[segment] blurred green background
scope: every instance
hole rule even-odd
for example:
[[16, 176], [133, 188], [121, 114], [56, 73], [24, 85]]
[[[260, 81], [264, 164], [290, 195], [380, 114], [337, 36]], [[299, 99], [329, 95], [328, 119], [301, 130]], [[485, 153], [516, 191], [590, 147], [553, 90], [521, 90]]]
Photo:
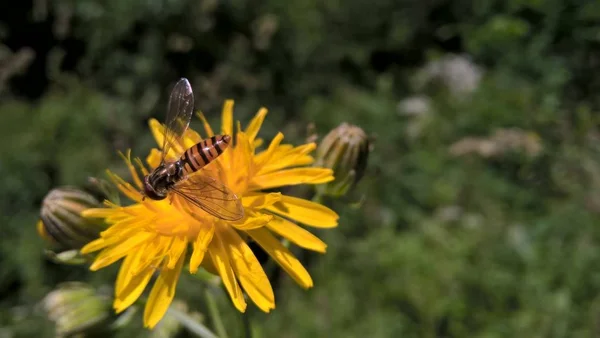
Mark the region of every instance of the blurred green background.
[[[235, 117], [245, 123], [263, 105], [270, 111], [260, 135], [269, 140], [279, 130], [293, 143], [303, 143], [313, 130], [321, 137], [343, 121], [358, 125], [372, 137], [373, 146], [366, 174], [352, 194], [330, 205], [341, 214], [339, 229], [315, 232], [329, 244], [326, 256], [295, 250], [314, 277], [315, 287], [305, 292], [283, 273], [274, 278], [278, 308], [267, 315], [252, 307], [248, 311], [256, 337], [600, 337], [600, 139], [598, 110], [600, 106], [600, 2], [577, 0], [434, 0], [322, 1], [158, 0], [154, 1], [36, 0], [0, 2], [0, 337], [53, 337], [53, 326], [39, 310], [39, 301], [60, 282], [82, 280], [98, 286], [112, 283], [116, 267], [92, 274], [83, 266], [62, 266], [46, 260], [35, 227], [42, 199], [51, 188], [65, 184], [84, 186], [88, 176], [102, 176], [105, 168], [125, 171], [116, 151], [131, 148], [135, 156], [145, 156], [153, 143], [147, 124], [149, 117], [163, 118], [169, 90], [178, 77], [187, 76], [194, 88], [197, 109], [201, 109], [215, 128], [220, 122], [220, 110], [225, 99], [236, 100]], [[205, 300], [197, 281], [183, 276], [177, 291], [191, 309], [205, 314]], [[241, 318], [223, 296], [219, 303], [232, 337], [242, 336]], [[135, 329], [124, 336], [144, 336], [149, 333]], [[360, 208], [350, 206], [363, 198]]]

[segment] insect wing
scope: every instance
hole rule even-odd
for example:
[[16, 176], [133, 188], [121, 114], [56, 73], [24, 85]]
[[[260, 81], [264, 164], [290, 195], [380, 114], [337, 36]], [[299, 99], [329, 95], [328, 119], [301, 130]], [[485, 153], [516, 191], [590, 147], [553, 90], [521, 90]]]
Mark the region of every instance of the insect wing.
[[216, 217], [224, 220], [235, 221], [244, 217], [244, 211], [241, 202], [233, 192], [223, 184], [208, 176], [200, 174], [194, 174], [176, 184], [171, 190], [175, 193], [183, 197], [194, 205], [202, 209], [208, 213]]
[[186, 78], [181, 78], [175, 85], [170, 95], [165, 123], [165, 127], [161, 158], [161, 163], [164, 163], [166, 155], [174, 142], [178, 142], [188, 127], [193, 113], [194, 103], [192, 88], [189, 82]]

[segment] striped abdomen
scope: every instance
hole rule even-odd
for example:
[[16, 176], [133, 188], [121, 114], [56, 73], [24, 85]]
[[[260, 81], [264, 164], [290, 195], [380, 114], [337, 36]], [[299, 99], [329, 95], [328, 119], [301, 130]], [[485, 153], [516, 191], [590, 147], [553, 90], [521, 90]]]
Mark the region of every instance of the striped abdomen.
[[228, 146], [231, 140], [230, 135], [215, 135], [198, 143], [186, 150], [180, 159], [181, 163], [183, 164], [184, 174], [188, 175], [201, 169], [219, 156]]

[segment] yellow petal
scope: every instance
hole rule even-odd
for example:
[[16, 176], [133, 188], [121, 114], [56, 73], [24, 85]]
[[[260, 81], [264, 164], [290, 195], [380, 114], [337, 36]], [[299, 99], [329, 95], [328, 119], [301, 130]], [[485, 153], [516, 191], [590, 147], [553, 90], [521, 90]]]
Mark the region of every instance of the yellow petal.
[[286, 170], [282, 170], [254, 177], [250, 185], [249, 190], [255, 190], [268, 189], [277, 187], [302, 184], [320, 184], [328, 182], [334, 179], [332, 170], [324, 168], [312, 168], [295, 168]]
[[140, 273], [134, 274], [141, 257], [147, 253], [146, 250], [137, 250], [126, 257], [120, 269], [115, 286], [115, 298], [113, 303], [113, 307], [118, 314], [133, 304], [143, 292], [153, 274], [154, 270], [155, 269], [147, 268]]
[[81, 247], [80, 252], [83, 254], [87, 254], [100, 250], [104, 248], [108, 245], [106, 240], [103, 238], [99, 238], [97, 239], [92, 241], [88, 243], [82, 248]]
[[[116, 296], [113, 302], [113, 307], [117, 314], [123, 311], [133, 304], [142, 294], [154, 273], [155, 269], [153, 268], [146, 268], [141, 272], [135, 275], [125, 286], [121, 291], [118, 296]], [[132, 273], [125, 270], [125, 273]]]
[[173, 299], [175, 294], [177, 282], [185, 259], [185, 249], [179, 259], [174, 269], [166, 268], [162, 270], [150, 293], [144, 312], [144, 325], [151, 329], [162, 319]]
[[236, 229], [245, 231], [247, 230], [259, 228], [264, 226], [272, 220], [273, 216], [258, 212], [252, 211], [246, 208], [245, 215], [244, 219], [240, 222], [231, 223]]
[[298, 167], [305, 166], [313, 164], [314, 160], [313, 156], [307, 155], [299, 155], [283, 157], [279, 157], [276, 155], [272, 158], [276, 158], [276, 160], [273, 160], [265, 164], [255, 175], [261, 175], [275, 171], [287, 168], [294, 167]]
[[145, 252], [136, 263], [130, 267], [132, 275], [136, 275], [150, 268], [155, 270], [159, 268], [164, 260], [174, 239], [169, 236], [157, 236], [150, 240], [142, 247], [138, 250]]
[[239, 194], [246, 191], [248, 182], [248, 170], [252, 163], [252, 150], [247, 140], [247, 135], [242, 131], [236, 133], [236, 146], [228, 148], [219, 158], [218, 162], [220, 167], [219, 171], [222, 180], [234, 193]]
[[153, 135], [158, 146], [162, 146], [163, 142], [163, 127], [161, 123], [156, 119], [151, 117], [148, 121], [148, 125]]
[[[280, 141], [272, 146], [271, 147], [271, 151], [273, 154], [274, 158], [279, 158], [285, 155], [290, 149], [294, 149], [292, 145], [285, 145], [287, 144], [282, 145], [280, 144], [281, 140]], [[268, 157], [269, 153], [269, 149], [267, 146], [267, 149], [262, 151], [255, 154], [255, 159], [256, 163], [265, 162], [265, 158]], [[270, 144], [269, 145], [273, 144], [273, 139]], [[283, 137], [283, 133], [282, 136], [280, 137]]]
[[252, 192], [244, 195], [242, 199], [242, 203], [245, 208], [263, 209], [277, 202], [281, 201], [281, 193], [270, 193]]
[[228, 227], [220, 227], [216, 234], [224, 244], [233, 267], [242, 286], [250, 298], [262, 311], [267, 312], [275, 308], [275, 303], [274, 294], [270, 283], [262, 267], [250, 248], [234, 230]]
[[131, 150], [128, 150], [126, 155], [120, 152], [119, 153], [119, 154], [125, 162], [129, 170], [131, 175], [134, 182], [138, 188], [138, 189], [142, 189], [142, 183], [140, 178], [136, 170], [131, 161]]
[[193, 251], [190, 259], [189, 268], [190, 273], [195, 274], [197, 271], [204, 258], [205, 253], [213, 237], [214, 233], [214, 226], [204, 226], [200, 227], [199, 232], [196, 239], [193, 244]]
[[198, 143], [202, 141], [202, 139], [199, 133], [195, 131], [190, 128], [188, 128], [185, 132], [182, 138], [182, 143], [184, 150], [183, 148], [184, 151]]
[[130, 217], [125, 219], [118, 221], [111, 226], [106, 230], [103, 231], [99, 234], [104, 238], [108, 238], [117, 236], [121, 236], [121, 233], [128, 233], [132, 230], [136, 229], [141, 230], [146, 227], [148, 223], [147, 219], [134, 217]]
[[87, 218], [104, 218], [108, 217], [112, 215], [116, 212], [119, 212], [113, 208], [91, 208], [82, 211], [80, 216]]
[[236, 280], [235, 275], [228, 256], [223, 244], [218, 236], [214, 236], [210, 244], [208, 252], [214, 266], [220, 276], [223, 283], [235, 307], [241, 312], [245, 312], [247, 306], [241, 289]]
[[146, 159], [146, 163], [151, 167], [149, 168], [156, 168], [160, 164], [161, 158], [161, 153], [159, 149], [153, 148], [150, 152]]
[[187, 247], [188, 242], [185, 238], [181, 237], [175, 237], [167, 253], [168, 259], [167, 265], [167, 269], [174, 269], [181, 256]]
[[255, 165], [258, 171], [260, 171], [260, 168], [270, 161], [276, 152], [280, 144], [284, 137], [280, 131], [273, 139], [266, 150], [260, 154], [255, 157]]
[[313, 286], [313, 282], [309, 273], [287, 248], [265, 228], [259, 228], [261, 229], [249, 230], [247, 233], [272, 257], [302, 288], [309, 288]]
[[142, 194], [129, 183], [124, 180], [119, 176], [113, 173], [109, 170], [107, 170], [107, 174], [120, 191], [133, 201], [139, 202], [143, 198]]
[[222, 134], [233, 135], [233, 111], [234, 101], [232, 100], [226, 100], [222, 111], [222, 125], [221, 132]]
[[248, 136], [248, 138], [249, 142], [253, 143], [258, 133], [267, 114], [267, 109], [262, 107], [251, 121], [247, 127], [245, 131]]
[[203, 124], [207, 137], [211, 137], [215, 134], [214, 133], [210, 125], [207, 121], [203, 113], [202, 112], [198, 112], [197, 116], [200, 118]]
[[131, 272], [131, 267], [137, 264], [141, 256], [144, 252], [144, 250], [136, 250], [126, 256], [120, 268], [115, 285], [115, 296], [118, 296], [121, 291], [129, 282], [133, 276]]
[[[314, 163], [314, 158], [308, 154], [317, 148], [315, 143], [310, 143], [296, 147], [292, 147], [291, 145], [280, 145], [277, 150], [275, 155], [270, 160], [263, 163], [263, 165], [257, 173], [259, 175], [289, 167], [294, 167], [308, 165]], [[261, 157], [265, 157], [264, 152], [257, 155], [257, 161], [262, 160]]]
[[299, 198], [283, 195], [282, 196], [282, 200], [269, 207], [265, 208], [268, 210], [299, 222], [310, 226], [322, 228], [329, 228], [336, 227], [339, 216], [332, 210], [320, 204]]
[[45, 227], [42, 221], [41, 220], [37, 220], [39, 221], [36, 224], [36, 228], [39, 236], [48, 242], [56, 244], [56, 240], [47, 232]]
[[303, 228], [287, 220], [279, 217], [275, 217], [272, 221], [267, 224], [267, 227], [274, 232], [287, 239], [293, 243], [303, 248], [314, 251], [325, 253], [327, 245], [317, 237]]
[[238, 132], [236, 136], [237, 136], [237, 144], [235, 148], [235, 155], [232, 159], [232, 167], [238, 170], [242, 170], [247, 169], [250, 165], [252, 161], [252, 150], [248, 141], [248, 136], [243, 132]]
[[[165, 147], [169, 146], [166, 156], [165, 156], [167, 160], [174, 160], [179, 159], [177, 155], [183, 153], [185, 150], [179, 139], [174, 138], [170, 138], [168, 141], [170, 145], [165, 145]], [[156, 141], [158, 146], [161, 147], [161, 151], [163, 150], [164, 134], [165, 127], [159, 122], [155, 119], [150, 119], [149, 124], [151, 131]]]
[[140, 244], [150, 239], [154, 234], [143, 232], [139, 232], [126, 240], [113, 246], [109, 248], [104, 249], [98, 256], [90, 267], [90, 270], [95, 271], [111, 264], [115, 262], [120, 259], [126, 255], [133, 249]]
[[136, 163], [143, 176], [145, 176], [149, 174], [148, 170], [147, 169], [144, 165], [139, 157], [136, 157], [135, 160]]

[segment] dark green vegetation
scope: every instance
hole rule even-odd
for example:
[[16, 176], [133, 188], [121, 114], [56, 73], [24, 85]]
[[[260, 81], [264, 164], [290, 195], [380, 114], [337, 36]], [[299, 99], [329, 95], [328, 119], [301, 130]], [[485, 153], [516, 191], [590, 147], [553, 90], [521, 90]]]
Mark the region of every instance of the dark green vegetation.
[[[180, 76], [188, 77], [196, 90], [197, 105], [216, 127], [224, 98], [236, 99], [236, 117], [244, 123], [262, 105], [271, 110], [261, 135], [269, 139], [280, 129], [288, 141], [303, 142], [311, 122], [321, 136], [343, 121], [359, 125], [375, 139], [367, 172], [353, 197], [331, 204], [341, 215], [339, 229], [317, 232], [329, 245], [326, 256], [299, 252], [315, 279], [315, 288], [303, 292], [284, 274], [276, 280], [277, 309], [267, 316], [252, 307], [249, 312], [257, 332], [266, 337], [587, 337], [600, 336], [600, 133], [598, 129], [600, 102], [600, 6], [598, 1], [553, 0], [473, 1], [315, 1], [305, 0], [252, 2], [204, 0], [120, 1], [79, 0], [69, 1], [2, 2], [0, 13], [0, 337], [52, 336], [51, 326], [33, 306], [59, 282], [81, 279], [99, 285], [112, 280], [115, 269], [89, 274], [84, 267], [59, 266], [45, 260], [35, 231], [39, 202], [50, 188], [66, 184], [83, 185], [88, 176], [100, 176], [107, 166], [123, 173], [124, 166], [114, 151], [132, 148], [135, 156], [145, 156], [153, 141], [145, 123], [149, 117], [163, 118], [169, 86]], [[446, 57], [447, 53], [468, 54], [484, 73], [472, 93], [452, 91], [470, 77], [461, 73], [449, 87], [438, 79], [427, 79], [426, 63]], [[206, 313], [202, 289], [190, 278], [183, 278], [177, 293], [194, 309]], [[428, 112], [404, 113], [400, 102], [415, 95], [430, 98]], [[220, 303], [234, 335], [241, 334], [241, 318], [225, 301]], [[359, 210], [347, 207], [363, 194], [366, 199]]]

